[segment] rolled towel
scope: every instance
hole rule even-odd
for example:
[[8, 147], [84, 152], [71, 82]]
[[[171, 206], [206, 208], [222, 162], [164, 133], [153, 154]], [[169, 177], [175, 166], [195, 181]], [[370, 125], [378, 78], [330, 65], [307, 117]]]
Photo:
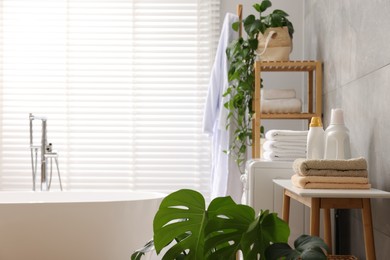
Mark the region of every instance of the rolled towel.
[[288, 153], [280, 154], [270, 151], [264, 151], [263, 155], [263, 159], [271, 161], [291, 161], [291, 162], [297, 159], [298, 158], [305, 157], [305, 153]]
[[274, 129], [267, 131], [267, 132], [265, 136], [267, 140], [279, 141], [290, 142], [298, 142], [306, 144], [307, 139], [308, 131], [304, 131], [284, 130], [280, 130]]
[[263, 149], [266, 150], [275, 150], [273, 151], [286, 150], [301, 151], [305, 152], [306, 150], [306, 142], [288, 142], [280, 141], [266, 140], [263, 145]]
[[302, 111], [302, 104], [301, 100], [296, 98], [291, 98], [293, 99], [274, 99], [270, 100], [266, 99], [262, 99], [260, 103], [261, 107], [260, 106], [260, 111], [263, 113], [301, 113]]
[[294, 161], [293, 166], [292, 166], [295, 173], [304, 176], [333, 176], [356, 177], [368, 177], [367, 162], [363, 157], [345, 160], [325, 160], [305, 159], [301, 158]]
[[261, 98], [270, 100], [273, 99], [288, 99], [295, 98], [296, 96], [295, 90], [293, 89], [261, 89]]
[[372, 187], [368, 182], [368, 178], [362, 177], [336, 177], [314, 176], [299, 176], [298, 174], [294, 174], [291, 178], [292, 184], [297, 187], [305, 189], [368, 189]]

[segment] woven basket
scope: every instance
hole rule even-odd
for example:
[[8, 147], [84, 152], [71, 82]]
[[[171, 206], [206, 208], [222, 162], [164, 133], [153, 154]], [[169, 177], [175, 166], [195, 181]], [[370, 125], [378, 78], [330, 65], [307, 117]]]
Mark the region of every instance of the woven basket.
[[267, 29], [263, 34], [259, 33], [258, 38], [257, 58], [262, 61], [289, 61], [289, 56], [292, 50], [292, 40], [289, 34], [287, 27], [273, 27]]
[[327, 258], [329, 260], [357, 260], [357, 258], [355, 256], [351, 255], [328, 255]]

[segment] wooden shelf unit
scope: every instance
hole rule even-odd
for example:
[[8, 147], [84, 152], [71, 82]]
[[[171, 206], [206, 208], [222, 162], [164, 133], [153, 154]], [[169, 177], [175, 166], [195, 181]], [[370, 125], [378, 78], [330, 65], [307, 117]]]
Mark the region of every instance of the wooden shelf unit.
[[[252, 139], [253, 137], [252, 152], [253, 158], [260, 158], [260, 135], [261, 119], [305, 119], [310, 120], [313, 116], [322, 117], [322, 63], [319, 61], [255, 61], [255, 90], [253, 102], [254, 111], [255, 111], [252, 121]], [[307, 72], [307, 112], [303, 113], [274, 114], [269, 113], [265, 114], [260, 112], [261, 102], [261, 72]]]

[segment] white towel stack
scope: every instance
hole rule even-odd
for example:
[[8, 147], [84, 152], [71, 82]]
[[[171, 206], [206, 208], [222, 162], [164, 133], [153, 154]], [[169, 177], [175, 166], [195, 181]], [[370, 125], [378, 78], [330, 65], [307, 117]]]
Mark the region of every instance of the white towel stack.
[[270, 130], [265, 134], [266, 140], [263, 146], [263, 158], [267, 160], [274, 161], [293, 161], [298, 158], [306, 158], [306, 149], [307, 137], [308, 131], [279, 130]]
[[300, 113], [302, 110], [302, 103], [300, 99], [296, 98], [295, 89], [261, 89], [261, 108], [262, 113]]

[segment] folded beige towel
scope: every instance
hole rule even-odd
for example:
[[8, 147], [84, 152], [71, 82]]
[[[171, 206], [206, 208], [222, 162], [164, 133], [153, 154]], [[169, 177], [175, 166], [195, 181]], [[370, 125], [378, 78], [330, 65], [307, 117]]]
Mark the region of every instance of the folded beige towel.
[[295, 90], [293, 89], [261, 89], [261, 98], [264, 99], [286, 99], [295, 98], [296, 96]]
[[295, 173], [304, 176], [334, 176], [357, 177], [368, 177], [367, 166], [367, 161], [363, 158], [356, 158], [345, 160], [322, 160], [306, 159], [300, 158], [295, 160], [292, 167]]
[[368, 178], [360, 177], [336, 177], [314, 176], [301, 176], [294, 174], [291, 178], [293, 185], [299, 188], [308, 189], [367, 189], [371, 188], [371, 184], [368, 183]]
[[266, 99], [262, 99], [260, 103], [260, 111], [263, 113], [300, 113], [302, 110], [302, 104], [301, 100], [296, 98], [291, 98], [293, 99], [272, 99], [270, 100]]

